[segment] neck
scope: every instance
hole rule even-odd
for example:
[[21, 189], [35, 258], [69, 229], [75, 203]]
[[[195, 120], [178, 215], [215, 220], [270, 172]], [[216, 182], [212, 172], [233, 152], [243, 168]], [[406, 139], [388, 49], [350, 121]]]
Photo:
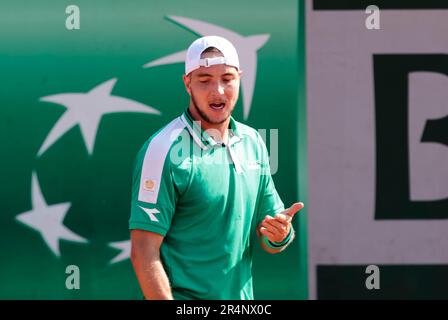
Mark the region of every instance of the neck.
[[189, 111], [194, 121], [199, 121], [201, 126], [202, 130], [207, 131], [208, 134], [216, 141], [227, 143], [228, 137], [228, 130], [230, 121], [230, 117], [223, 122], [219, 124], [210, 123], [204, 120], [200, 115], [195, 109], [191, 104], [189, 107]]

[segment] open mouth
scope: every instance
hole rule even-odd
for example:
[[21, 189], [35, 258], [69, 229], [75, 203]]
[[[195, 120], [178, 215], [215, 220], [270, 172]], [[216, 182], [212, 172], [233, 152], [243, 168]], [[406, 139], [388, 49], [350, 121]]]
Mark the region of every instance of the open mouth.
[[225, 103], [214, 104], [213, 102], [213, 104], [209, 104], [210, 107], [215, 110], [220, 110], [224, 108], [225, 107]]

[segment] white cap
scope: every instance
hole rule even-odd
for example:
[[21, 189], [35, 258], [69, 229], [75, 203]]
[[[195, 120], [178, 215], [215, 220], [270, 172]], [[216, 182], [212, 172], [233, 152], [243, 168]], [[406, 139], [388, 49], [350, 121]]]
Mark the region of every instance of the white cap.
[[[188, 49], [185, 62], [185, 73], [186, 75], [202, 66], [207, 67], [213, 65], [220, 64], [224, 64], [235, 67], [239, 70], [239, 61], [237, 52], [235, 48], [230, 41], [222, 37], [216, 36], [207, 36], [198, 39], [193, 42]], [[201, 55], [205, 49], [210, 47], [214, 47], [218, 49], [223, 55], [223, 57], [218, 57], [201, 59]]]

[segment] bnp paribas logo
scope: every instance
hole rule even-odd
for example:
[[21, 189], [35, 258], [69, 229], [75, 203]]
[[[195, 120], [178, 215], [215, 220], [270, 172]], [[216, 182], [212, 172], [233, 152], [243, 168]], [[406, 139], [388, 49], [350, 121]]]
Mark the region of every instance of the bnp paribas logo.
[[[74, 90], [70, 92], [56, 93], [40, 97], [39, 102], [62, 106], [66, 108], [49, 131], [37, 152], [37, 158], [41, 157], [47, 150], [64, 138], [65, 134], [73, 128], [78, 128], [89, 156], [95, 156], [95, 142], [99, 126], [103, 116], [112, 113], [143, 113], [152, 115], [156, 117], [161, 115], [161, 111], [153, 107], [130, 98], [114, 94], [114, 88], [117, 78], [106, 79], [86, 91]], [[60, 257], [61, 253], [59, 245], [60, 240], [88, 244], [89, 240], [71, 230], [64, 222], [67, 215], [77, 213], [71, 211], [71, 204], [69, 200], [59, 203], [48, 204], [41, 190], [46, 187], [39, 184], [37, 173], [33, 171], [30, 175], [31, 186], [30, 195], [32, 208], [17, 215], [16, 220], [22, 224], [39, 233], [44, 243], [56, 257]], [[243, 113], [245, 121], [249, 116], [255, 85], [257, 66], [257, 52], [269, 39], [269, 34], [259, 34], [246, 36], [220, 26], [203, 21], [177, 16], [167, 16], [167, 20], [189, 30], [198, 36], [215, 35], [225, 37], [233, 43], [238, 51], [241, 65], [244, 72], [241, 82], [243, 98]], [[130, 255], [130, 239], [119, 241], [112, 241], [107, 244], [120, 252], [108, 263], [113, 264], [128, 259]], [[183, 50], [147, 63], [142, 67], [147, 68], [168, 64], [184, 62], [187, 51]], [[180, 28], [180, 32], [186, 32]]]

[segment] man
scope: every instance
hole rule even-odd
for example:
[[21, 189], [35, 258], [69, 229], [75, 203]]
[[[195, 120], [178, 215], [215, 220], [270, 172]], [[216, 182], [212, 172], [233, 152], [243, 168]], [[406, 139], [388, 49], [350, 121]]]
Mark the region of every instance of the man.
[[184, 113], [154, 134], [144, 145], [137, 156], [133, 180], [131, 217], [129, 223], [132, 244], [131, 259], [145, 299], [253, 299], [252, 276], [252, 253], [254, 242], [260, 241], [262, 248], [269, 253], [281, 252], [290, 244], [294, 237], [291, 221], [295, 213], [303, 207], [303, 203], [296, 203], [286, 210], [276, 190], [270, 173], [267, 149], [257, 131], [234, 120], [231, 114], [238, 99], [241, 73], [237, 52], [228, 40], [215, 36], [199, 38], [192, 43], [187, 52], [183, 81], [190, 98], [189, 107]]

